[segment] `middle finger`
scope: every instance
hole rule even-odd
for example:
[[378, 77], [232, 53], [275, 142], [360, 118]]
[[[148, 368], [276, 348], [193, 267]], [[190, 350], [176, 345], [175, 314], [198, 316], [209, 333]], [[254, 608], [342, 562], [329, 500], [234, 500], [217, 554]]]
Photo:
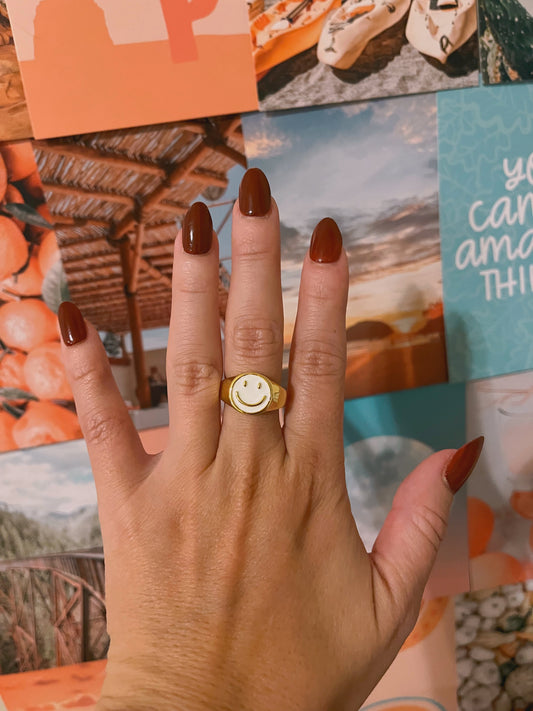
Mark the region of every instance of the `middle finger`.
[[[269, 182], [260, 169], [249, 169], [243, 178], [233, 216], [232, 249], [232, 270], [225, 325], [225, 377], [231, 377], [248, 372], [261, 373], [277, 383], [281, 380], [283, 347], [283, 312], [281, 286], [279, 220], [276, 204], [271, 200]], [[234, 439], [234, 426], [246, 434], [240, 439], [246, 447], [254, 448], [250, 438], [254, 432], [260, 436], [264, 446], [264, 438], [268, 437], [271, 444], [282, 441], [279, 413], [275, 411], [254, 415], [241, 413], [228, 406], [224, 410], [222, 440], [225, 430], [230, 438]]]

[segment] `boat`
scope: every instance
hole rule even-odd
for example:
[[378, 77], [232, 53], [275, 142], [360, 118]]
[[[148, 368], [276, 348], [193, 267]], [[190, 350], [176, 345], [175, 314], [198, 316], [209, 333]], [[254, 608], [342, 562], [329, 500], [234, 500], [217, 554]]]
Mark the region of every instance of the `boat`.
[[341, 0], [282, 0], [257, 16], [251, 23], [251, 35], [256, 74], [262, 76], [273, 67], [310, 48], [317, 44], [327, 14], [341, 6]]
[[445, 63], [451, 53], [459, 48], [473, 35], [477, 28], [477, 13], [475, 0], [414, 0], [410, 12], [406, 28], [406, 36], [411, 45], [420, 52]]
[[320, 61], [331, 66], [341, 69], [348, 69], [355, 63], [362, 53], [370, 40], [398, 22], [407, 13], [411, 0], [348, 0], [339, 9], [330, 16], [324, 26], [318, 43], [317, 54]]

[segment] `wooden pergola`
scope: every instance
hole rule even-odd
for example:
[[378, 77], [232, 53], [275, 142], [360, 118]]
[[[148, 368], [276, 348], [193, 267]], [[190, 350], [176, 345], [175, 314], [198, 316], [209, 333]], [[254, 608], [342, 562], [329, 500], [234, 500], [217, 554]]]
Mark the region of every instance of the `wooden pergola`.
[[[131, 333], [139, 403], [143, 408], [151, 405], [142, 341], [142, 329], [167, 326], [170, 318], [172, 255], [177, 230], [189, 206], [196, 200], [216, 200], [222, 196], [228, 185], [227, 171], [236, 164], [247, 167], [240, 117], [224, 117], [149, 127], [88, 134], [69, 138], [35, 142], [34, 146], [45, 195], [55, 228], [72, 300], [81, 308], [83, 315], [100, 330], [118, 334]], [[221, 265], [220, 296], [220, 313], [224, 318], [228, 276]]]

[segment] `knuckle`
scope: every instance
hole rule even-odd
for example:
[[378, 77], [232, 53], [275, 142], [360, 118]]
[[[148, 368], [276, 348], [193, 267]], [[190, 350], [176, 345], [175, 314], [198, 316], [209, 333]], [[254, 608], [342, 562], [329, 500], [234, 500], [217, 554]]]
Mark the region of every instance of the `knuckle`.
[[303, 377], [337, 377], [341, 374], [344, 375], [346, 358], [344, 349], [335, 344], [317, 340], [309, 340], [300, 345], [295, 354], [298, 370]]
[[104, 410], [96, 410], [85, 415], [83, 422], [83, 434], [88, 444], [94, 445], [98, 445], [104, 442], [108, 444], [112, 441], [119, 439], [127, 425], [129, 416], [105, 408]]
[[109, 377], [109, 369], [107, 363], [101, 358], [90, 362], [83, 360], [72, 365], [69, 369], [69, 375], [71, 382], [74, 386], [81, 386], [84, 388], [94, 388], [98, 386]]
[[238, 320], [232, 330], [231, 337], [231, 341], [236, 357], [241, 360], [249, 360], [267, 358], [273, 356], [277, 356], [282, 346], [282, 337], [281, 326], [276, 321], [269, 319], [255, 319], [247, 317]]
[[206, 362], [200, 362], [196, 360], [178, 360], [171, 365], [173, 383], [175, 384], [179, 391], [184, 392], [190, 395], [214, 390], [218, 391], [220, 384], [220, 374], [214, 363]]
[[187, 262], [182, 265], [179, 273], [175, 278], [175, 289], [181, 295], [186, 297], [190, 295], [193, 296], [198, 294], [202, 294], [206, 292], [215, 285], [212, 279], [212, 275], [205, 269], [199, 269], [198, 263]]
[[413, 522], [421, 536], [426, 540], [436, 553], [440, 546], [446, 532], [447, 524], [447, 520], [442, 514], [426, 505], [423, 505], [416, 508], [413, 514]]

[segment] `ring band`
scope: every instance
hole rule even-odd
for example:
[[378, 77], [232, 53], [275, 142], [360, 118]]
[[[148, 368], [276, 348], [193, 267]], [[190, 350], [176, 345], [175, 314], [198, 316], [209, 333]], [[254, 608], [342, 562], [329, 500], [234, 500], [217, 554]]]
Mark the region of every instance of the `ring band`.
[[220, 388], [220, 399], [238, 411], [245, 414], [257, 414], [280, 409], [285, 405], [287, 394], [285, 389], [264, 375], [252, 372], [248, 372], [222, 380]]

